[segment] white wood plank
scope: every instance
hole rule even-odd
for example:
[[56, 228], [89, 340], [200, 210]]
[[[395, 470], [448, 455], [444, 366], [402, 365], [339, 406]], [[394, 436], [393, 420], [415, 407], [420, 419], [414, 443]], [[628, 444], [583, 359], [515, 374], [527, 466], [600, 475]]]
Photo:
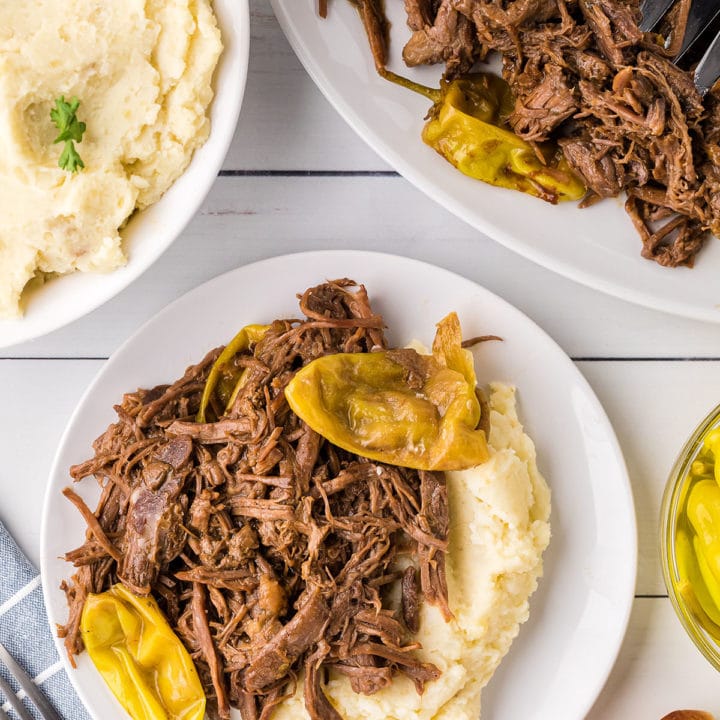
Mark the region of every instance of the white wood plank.
[[268, 0], [251, 0], [251, 41], [249, 74], [241, 115], [235, 137], [224, 164], [224, 169], [365, 170], [381, 170], [389, 168], [354, 132], [324, 98], [300, 64], [285, 38], [274, 16]]
[[32, 562], [38, 565], [41, 513], [45, 489], [55, 451], [67, 423], [85, 389], [101, 366], [102, 361], [61, 361], [27, 360], [21, 361], [1, 360], [0, 365], [0, 395], [3, 399], [3, 411], [0, 423], [0, 456], [3, 460], [0, 470], [0, 519]]
[[662, 576], [659, 553], [659, 528], [661, 499], [668, 475], [679, 452], [696, 425], [720, 400], [720, 363], [716, 362], [582, 362], [577, 364], [600, 399], [612, 423], [624, 453], [633, 490], [638, 528], [638, 566], [637, 593], [644, 595], [662, 594], [666, 592]]
[[401, 178], [389, 177], [220, 177], [201, 210], [175, 244], [145, 275], [105, 306], [68, 327], [36, 341], [2, 351], [2, 356], [107, 356], [143, 322], [176, 297], [204, 281], [237, 266], [274, 255], [311, 249], [360, 248], [411, 256], [448, 268], [476, 281], [505, 298], [535, 320], [573, 357], [720, 357], [720, 335], [717, 326], [686, 320], [641, 308], [578, 285], [521, 258], [482, 235], [431, 202]]
[[635, 601], [626, 637], [617, 662], [604, 689], [586, 720], [659, 720], [673, 709], [701, 709], [720, 717], [720, 703], [718, 691], [718, 674], [694, 646], [677, 619], [668, 599], [639, 599]]

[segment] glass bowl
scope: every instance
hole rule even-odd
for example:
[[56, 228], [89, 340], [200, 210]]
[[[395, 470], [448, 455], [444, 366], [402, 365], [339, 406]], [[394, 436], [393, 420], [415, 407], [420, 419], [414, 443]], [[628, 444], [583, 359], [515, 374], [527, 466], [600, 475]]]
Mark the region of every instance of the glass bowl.
[[[709, 628], [715, 625], [715, 635], [719, 637], [717, 627], [705, 611], [694, 593], [683, 593], [681, 589], [681, 574], [679, 566], [677, 534], [679, 522], [682, 526], [687, 522], [682, 516], [691, 480], [690, 469], [702, 449], [704, 437], [707, 433], [720, 425], [720, 405], [718, 405], [701, 421], [683, 447], [670, 473], [663, 497], [661, 511], [661, 532], [660, 541], [662, 570], [668, 594], [676, 613], [685, 629], [697, 647], [714, 667], [720, 671], [720, 642], [709, 632]], [[685, 586], [695, 590], [693, 582], [686, 582]]]

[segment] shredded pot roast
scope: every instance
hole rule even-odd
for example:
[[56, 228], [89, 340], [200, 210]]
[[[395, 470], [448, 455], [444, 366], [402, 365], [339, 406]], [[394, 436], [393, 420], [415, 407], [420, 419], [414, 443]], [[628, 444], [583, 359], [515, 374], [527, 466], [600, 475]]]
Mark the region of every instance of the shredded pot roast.
[[[404, 0], [411, 36], [402, 53], [407, 66], [445, 63], [448, 78], [467, 71], [494, 50], [502, 54], [503, 74], [517, 100], [508, 122], [521, 138], [533, 143], [554, 140], [590, 190], [583, 204], [628, 192], [625, 207], [642, 241], [642, 255], [665, 266], [691, 265], [709, 233], [720, 235], [720, 95], [711, 91], [704, 101], [693, 84], [693, 75], [671, 64], [682, 44], [691, 0], [678, 0], [657, 34], [640, 31], [640, 0]], [[387, 26], [381, 0], [351, 0], [361, 12], [377, 68], [384, 69], [387, 56]]]
[[[305, 320], [276, 320], [254, 349], [236, 356], [234, 363], [247, 369], [245, 382], [228, 413], [215, 406], [211, 422], [194, 422], [206, 378], [222, 348], [215, 349], [174, 383], [127, 394], [116, 408], [117, 420], [94, 442], [95, 457], [70, 469], [75, 481], [94, 475], [103, 491], [94, 513], [70, 487], [64, 492], [83, 514], [88, 526], [85, 543], [65, 556], [78, 569], [65, 589], [70, 617], [61, 631], [70, 658], [83, 650], [79, 624], [85, 598], [120, 581], [139, 595], [152, 593], [194, 659], [207, 693], [212, 714], [228, 719], [231, 705], [239, 708], [244, 720], [266, 719], [304, 673], [305, 704], [312, 719], [340, 720], [323, 691], [326, 668], [347, 676], [355, 692], [370, 694], [389, 684], [398, 672], [411, 678], [419, 692], [440, 674], [437, 668], [414, 657], [419, 605], [423, 599], [438, 606], [449, 619], [444, 565], [448, 528], [448, 505], [443, 475], [372, 462], [328, 444], [289, 410], [283, 390], [298, 369], [323, 354], [385, 348], [382, 317], [372, 311], [364, 288], [345, 278], [308, 289], [299, 300]], [[400, 601], [388, 602], [389, 586], [400, 587]]]

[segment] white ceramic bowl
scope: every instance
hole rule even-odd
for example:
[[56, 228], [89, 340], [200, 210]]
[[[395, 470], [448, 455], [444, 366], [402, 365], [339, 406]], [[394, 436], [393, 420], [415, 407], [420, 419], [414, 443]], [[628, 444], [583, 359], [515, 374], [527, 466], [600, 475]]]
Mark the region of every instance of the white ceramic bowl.
[[215, 95], [210, 109], [211, 129], [207, 142], [196, 151], [188, 168], [157, 203], [135, 214], [121, 233], [128, 258], [126, 266], [109, 273], [76, 273], [51, 279], [40, 287], [31, 289], [23, 297], [26, 312], [22, 318], [0, 321], [0, 347], [5, 347], [38, 337], [63, 326], [90, 312], [117, 294], [138, 277], [162, 254], [179, 235], [196, 212], [210, 189], [220, 169], [234, 134], [245, 88], [249, 53], [249, 0], [214, 0], [214, 8], [222, 34], [224, 48], [214, 76]]

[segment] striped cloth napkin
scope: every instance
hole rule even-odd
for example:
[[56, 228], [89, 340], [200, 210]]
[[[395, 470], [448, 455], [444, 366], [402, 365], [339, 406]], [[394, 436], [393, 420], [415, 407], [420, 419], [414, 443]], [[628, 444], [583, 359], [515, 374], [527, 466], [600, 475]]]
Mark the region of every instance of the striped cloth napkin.
[[[0, 641], [20, 665], [24, 667], [65, 720], [90, 720], [90, 717], [74, 691], [61, 663], [54, 645], [44, 606], [39, 573], [22, 553], [0, 521]], [[18, 693], [32, 716], [39, 719], [40, 715], [35, 707], [20, 690]], [[0, 706], [13, 720], [17, 720], [17, 716], [4, 697], [0, 697]], [[16, 690], [17, 684], [0, 662], [0, 672]]]

